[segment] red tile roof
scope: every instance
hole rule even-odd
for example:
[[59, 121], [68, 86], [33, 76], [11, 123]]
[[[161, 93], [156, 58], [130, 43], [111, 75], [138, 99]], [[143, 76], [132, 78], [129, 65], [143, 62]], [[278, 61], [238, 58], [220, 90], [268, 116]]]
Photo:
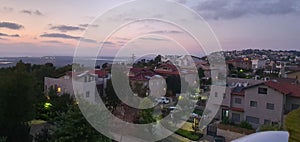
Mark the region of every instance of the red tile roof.
[[148, 68], [130, 68], [130, 72], [135, 73], [137, 73], [143, 71], [150, 71], [150, 69]]
[[99, 78], [104, 77], [108, 75], [108, 72], [103, 70], [92, 70], [88, 72], [94, 74], [98, 75]]
[[177, 71], [170, 71], [157, 69], [157, 70], [154, 71], [159, 74], [172, 75], [179, 75], [179, 72]]
[[167, 75], [179, 75], [179, 72], [176, 66], [172, 64], [163, 64], [159, 66], [155, 69], [156, 74], [157, 73]]
[[155, 75], [156, 75], [153, 71], [148, 68], [134, 68], [130, 69], [129, 79], [130, 78], [132, 80], [142, 81], [146, 81], [150, 79], [149, 78]]
[[263, 84], [269, 87], [274, 89], [275, 90], [280, 92], [285, 95], [291, 95], [289, 96], [299, 97], [300, 99], [300, 85], [293, 84], [289, 83], [283, 82], [268, 81]]

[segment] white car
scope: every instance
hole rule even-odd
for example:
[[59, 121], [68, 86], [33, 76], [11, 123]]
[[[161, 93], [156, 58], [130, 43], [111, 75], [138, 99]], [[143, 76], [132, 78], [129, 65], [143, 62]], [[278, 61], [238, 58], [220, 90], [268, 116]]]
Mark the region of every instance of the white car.
[[182, 110], [180, 106], [172, 106], [170, 107], [169, 108], [170, 112], [173, 113], [178, 112]]
[[167, 104], [171, 102], [170, 101], [168, 98], [164, 97], [162, 97], [154, 99], [159, 103], [163, 104]]
[[198, 118], [200, 116], [198, 114], [194, 113], [192, 113], [191, 116], [193, 118]]

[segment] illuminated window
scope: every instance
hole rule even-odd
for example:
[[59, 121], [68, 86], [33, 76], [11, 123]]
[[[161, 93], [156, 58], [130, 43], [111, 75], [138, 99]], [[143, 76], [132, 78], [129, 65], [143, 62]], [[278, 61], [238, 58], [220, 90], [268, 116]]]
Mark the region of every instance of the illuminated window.
[[61, 93], [61, 88], [59, 86], [57, 89], [57, 93]]

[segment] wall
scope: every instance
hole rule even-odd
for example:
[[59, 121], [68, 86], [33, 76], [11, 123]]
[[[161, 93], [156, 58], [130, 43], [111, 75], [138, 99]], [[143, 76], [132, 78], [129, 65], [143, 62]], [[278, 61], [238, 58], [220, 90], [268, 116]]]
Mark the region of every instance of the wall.
[[62, 78], [51, 78], [45, 77], [44, 80], [44, 86], [45, 90], [43, 91], [48, 92], [52, 86], [54, 87], [56, 85], [62, 89], [60, 94], [67, 93], [71, 95], [74, 95], [72, 83], [72, 79]]
[[[282, 123], [283, 119], [283, 113], [284, 99], [284, 95], [276, 91], [275, 90], [264, 85], [262, 85], [251, 88], [245, 90], [245, 108], [244, 106], [245, 113], [244, 118], [246, 121], [246, 116], [250, 116], [259, 118], [259, 122], [260, 124], [264, 124], [264, 119], [267, 119], [276, 122]], [[258, 87], [263, 87], [268, 88], [267, 96], [266, 94], [258, 94]], [[274, 106], [274, 110], [272, 110], [266, 109], [266, 103], [271, 103], [275, 104]], [[251, 107], [250, 105], [250, 101], [257, 101], [257, 107]], [[254, 129], [255, 128], [259, 126], [259, 124], [253, 124]]]
[[287, 96], [286, 99], [286, 108], [287, 112], [291, 111], [292, 107], [292, 104], [295, 104], [300, 105], [300, 98], [289, 96]]
[[296, 72], [295, 72], [287, 74], [287, 77], [290, 78], [297, 78], [299, 83], [300, 79], [300, 71]]

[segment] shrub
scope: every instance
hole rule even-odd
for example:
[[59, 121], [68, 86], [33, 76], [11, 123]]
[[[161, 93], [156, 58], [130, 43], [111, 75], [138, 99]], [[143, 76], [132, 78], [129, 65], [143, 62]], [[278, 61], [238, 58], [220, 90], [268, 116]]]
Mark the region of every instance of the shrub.
[[241, 128], [250, 129], [248, 130], [253, 130], [252, 125], [245, 121], [242, 121], [240, 125]]
[[230, 124], [229, 117], [224, 117], [222, 120], [221, 124], [227, 124], [225, 125]]
[[279, 125], [263, 125], [260, 127], [260, 131], [280, 131], [284, 129]]
[[285, 119], [285, 128], [289, 133], [290, 134], [289, 141], [292, 142], [299, 142], [300, 140], [300, 120], [299, 122], [300, 116], [300, 108], [297, 109], [289, 113]]
[[187, 138], [193, 141], [196, 141], [200, 139], [203, 135], [202, 134], [189, 131], [182, 129], [178, 129], [175, 133], [182, 136]]
[[0, 142], [6, 142], [7, 141], [7, 137], [0, 137]]

